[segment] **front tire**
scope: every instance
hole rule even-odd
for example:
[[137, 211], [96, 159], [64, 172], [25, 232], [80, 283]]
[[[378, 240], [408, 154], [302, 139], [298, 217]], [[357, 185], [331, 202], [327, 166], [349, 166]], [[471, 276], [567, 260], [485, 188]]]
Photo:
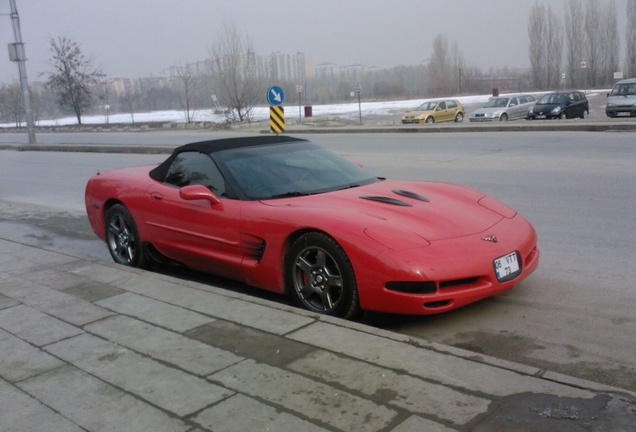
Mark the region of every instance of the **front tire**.
[[433, 116], [428, 116], [430, 117], [427, 117], [425, 122], [428, 124], [432, 124], [435, 123], [435, 120]]
[[562, 112], [559, 117], [559, 119], [563, 120], [567, 119], [567, 114], [564, 112]]
[[123, 204], [116, 204], [107, 211], [105, 219], [105, 230], [106, 242], [111, 256], [116, 263], [128, 266], [142, 268], [149, 268], [151, 263], [146, 253], [142, 243], [134, 220], [129, 210]]
[[503, 113], [500, 117], [499, 121], [508, 121], [508, 115], [505, 113]]
[[285, 260], [285, 276], [287, 289], [300, 306], [314, 312], [349, 319], [354, 318], [360, 311], [357, 286], [353, 268], [345, 252], [335, 240], [325, 234], [317, 232], [310, 232], [299, 237], [291, 246]]

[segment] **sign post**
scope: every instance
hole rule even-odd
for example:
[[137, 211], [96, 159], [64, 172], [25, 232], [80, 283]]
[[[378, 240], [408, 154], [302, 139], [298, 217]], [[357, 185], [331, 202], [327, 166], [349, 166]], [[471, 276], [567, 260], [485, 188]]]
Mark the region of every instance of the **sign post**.
[[359, 108], [359, 118], [360, 124], [362, 124], [361, 105], [360, 95], [361, 91], [361, 86], [358, 82], [355, 87], [355, 92], [357, 93]]
[[301, 95], [303, 90], [303, 86], [301, 85], [297, 85], [296, 87], [296, 91], [298, 95], [299, 121], [299, 123], [302, 123], [301, 112]]
[[273, 86], [268, 89], [267, 96], [268, 103], [270, 104], [270, 133], [280, 133], [285, 131], [285, 124], [284, 109], [282, 105], [284, 101], [284, 92], [282, 88], [278, 86]]

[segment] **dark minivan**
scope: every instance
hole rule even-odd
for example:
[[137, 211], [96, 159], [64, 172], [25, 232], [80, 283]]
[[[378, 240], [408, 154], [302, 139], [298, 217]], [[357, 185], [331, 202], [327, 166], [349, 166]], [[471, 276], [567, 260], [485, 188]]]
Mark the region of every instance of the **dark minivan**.
[[551, 119], [588, 118], [589, 112], [589, 104], [587, 99], [583, 92], [577, 91], [571, 91], [567, 92], [555, 92], [544, 95], [533, 107], [528, 110], [527, 120], [540, 119]]

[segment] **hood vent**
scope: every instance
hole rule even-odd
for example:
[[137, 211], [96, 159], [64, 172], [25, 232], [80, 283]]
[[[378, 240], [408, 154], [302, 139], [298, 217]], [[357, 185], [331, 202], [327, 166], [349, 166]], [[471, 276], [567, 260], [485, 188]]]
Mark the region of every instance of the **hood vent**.
[[412, 205], [406, 202], [393, 198], [382, 196], [360, 196], [361, 199], [363, 199], [380, 202], [399, 206], [411, 207]]
[[393, 189], [392, 192], [398, 195], [399, 195], [413, 199], [419, 200], [425, 202], [429, 202], [431, 201], [427, 198], [419, 194], [408, 191], [403, 190]]

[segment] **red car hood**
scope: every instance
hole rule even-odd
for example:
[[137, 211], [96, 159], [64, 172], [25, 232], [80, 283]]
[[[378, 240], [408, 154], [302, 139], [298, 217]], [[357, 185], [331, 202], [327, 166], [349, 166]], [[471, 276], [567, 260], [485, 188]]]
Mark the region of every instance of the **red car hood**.
[[348, 224], [360, 225], [364, 229], [371, 228], [377, 234], [382, 227], [388, 230], [387, 235], [397, 230], [411, 232], [429, 241], [453, 238], [479, 233], [488, 229], [505, 217], [513, 217], [516, 213], [511, 209], [480, 192], [464, 187], [452, 184], [427, 182], [410, 182], [387, 180], [368, 185], [334, 192], [302, 197], [262, 201], [263, 205], [311, 209], [312, 214], [320, 214], [323, 218], [326, 212], [330, 218], [334, 218]]

